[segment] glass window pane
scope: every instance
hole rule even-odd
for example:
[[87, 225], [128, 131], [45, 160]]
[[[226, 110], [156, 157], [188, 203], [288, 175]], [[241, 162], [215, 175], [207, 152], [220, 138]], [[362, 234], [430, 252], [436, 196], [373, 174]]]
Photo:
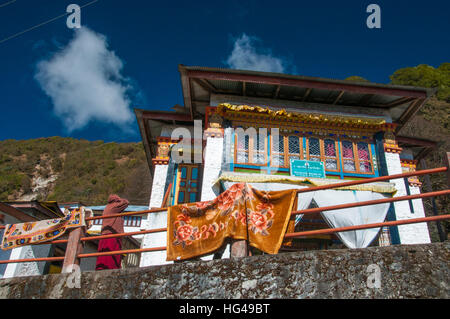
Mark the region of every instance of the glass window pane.
[[193, 169], [192, 167], [192, 171], [191, 175], [192, 179], [196, 180], [198, 177], [198, 168], [194, 167]]
[[190, 195], [190, 201], [191, 203], [196, 201], [196, 193], [190, 193], [189, 197]]
[[255, 163], [260, 164], [264, 164], [265, 160], [265, 154], [262, 152], [255, 152], [253, 155], [253, 159]]
[[187, 176], [187, 167], [182, 167], [181, 172], [181, 178], [185, 179]]
[[264, 164], [265, 162], [265, 135], [256, 134], [253, 145], [253, 163], [260, 164]]
[[272, 166], [278, 166], [276, 167], [284, 166], [284, 155], [273, 155], [272, 158], [273, 161]]
[[245, 134], [237, 134], [237, 148], [240, 150], [248, 150], [249, 148], [249, 136]]
[[253, 145], [254, 150], [257, 151], [264, 151], [265, 149], [265, 139], [263, 135], [257, 134], [256, 136], [255, 134], [255, 139]]
[[326, 139], [324, 141], [324, 146], [325, 156], [330, 157], [336, 157], [336, 145], [334, 140]]
[[363, 161], [369, 161], [369, 148], [367, 143], [362, 142], [358, 142], [357, 144], [358, 152], [358, 158]]
[[273, 136], [272, 139], [272, 151], [278, 153], [284, 153], [284, 136], [280, 135], [276, 136]]
[[345, 159], [350, 159], [354, 160], [353, 145], [353, 143], [349, 141], [342, 141], [342, 157]]
[[351, 160], [348, 160], [344, 159], [344, 171], [356, 171], [355, 162]]
[[361, 161], [360, 164], [360, 171], [366, 173], [372, 172], [372, 167], [370, 162], [368, 161]]
[[248, 157], [249, 143], [249, 135], [239, 134], [237, 136], [237, 153], [236, 155], [238, 164], [239, 163], [248, 163], [249, 159]]
[[337, 164], [337, 160], [333, 159], [326, 159], [325, 164], [325, 169], [328, 170], [336, 170], [338, 169]]
[[300, 154], [300, 141], [298, 136], [289, 136], [288, 140], [289, 148], [289, 154]]
[[309, 155], [312, 156], [320, 156], [320, 146], [319, 139], [315, 138], [310, 138], [309, 141]]
[[342, 154], [344, 171], [355, 172], [356, 170], [354, 155], [353, 150], [353, 143], [350, 141], [342, 141]]
[[184, 192], [179, 192], [178, 201], [180, 203], [184, 203]]
[[239, 152], [238, 150], [237, 157], [237, 162], [240, 163], [247, 163], [248, 161], [248, 153], [243, 151]]

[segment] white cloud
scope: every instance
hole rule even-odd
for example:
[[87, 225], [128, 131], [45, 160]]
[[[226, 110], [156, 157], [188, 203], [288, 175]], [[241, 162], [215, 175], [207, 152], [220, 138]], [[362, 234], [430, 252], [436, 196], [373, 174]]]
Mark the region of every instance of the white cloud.
[[231, 68], [236, 69], [260, 71], [282, 73], [286, 72], [286, 62], [280, 58], [274, 57], [269, 49], [258, 49], [255, 47], [255, 43], [259, 39], [249, 36], [244, 33], [238, 38], [235, 41], [233, 50], [225, 63]]
[[128, 80], [121, 75], [123, 64], [113, 51], [109, 50], [106, 38], [102, 35], [94, 32], [85, 27], [76, 30], [74, 38], [64, 48], [49, 59], [38, 63], [35, 77], [47, 95], [52, 99], [55, 114], [61, 118], [69, 132], [83, 128], [91, 121], [99, 121], [114, 124], [126, 130], [133, 119], [133, 114], [130, 109], [130, 101], [127, 94], [131, 88]]

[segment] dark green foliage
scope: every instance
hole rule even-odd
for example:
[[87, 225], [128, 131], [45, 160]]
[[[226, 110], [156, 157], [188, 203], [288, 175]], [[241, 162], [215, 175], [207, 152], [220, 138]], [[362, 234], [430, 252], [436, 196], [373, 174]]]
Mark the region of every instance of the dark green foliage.
[[349, 81], [360, 82], [370, 82], [370, 81], [360, 76], [351, 76], [345, 79], [345, 80]]
[[423, 64], [415, 67], [411, 67], [400, 69], [395, 72], [390, 77], [392, 84], [426, 87], [429, 88], [437, 88], [438, 90], [436, 96], [439, 100], [450, 102], [450, 63], [443, 63], [437, 68]]
[[[105, 204], [109, 194], [116, 193], [122, 196], [132, 198], [138, 204], [148, 204], [150, 184], [150, 177], [142, 143], [105, 143], [101, 141], [91, 141], [57, 137], [51, 137], [24, 141], [8, 140], [0, 142], [0, 200], [7, 200], [12, 197], [30, 192], [31, 188], [31, 177], [36, 173], [45, 178], [57, 173], [58, 177], [54, 187], [46, 198], [40, 199], [56, 200], [60, 202], [75, 201], [80, 201], [90, 204]], [[133, 181], [140, 185], [138, 189], [134, 188], [130, 176], [136, 176], [135, 170], [139, 170], [139, 181]]]

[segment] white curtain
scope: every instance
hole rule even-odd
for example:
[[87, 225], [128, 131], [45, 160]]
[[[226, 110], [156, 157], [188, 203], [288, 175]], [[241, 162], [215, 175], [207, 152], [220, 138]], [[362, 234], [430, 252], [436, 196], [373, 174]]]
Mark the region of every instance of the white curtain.
[[[299, 193], [298, 196], [298, 201], [297, 210], [303, 210], [307, 209], [310, 205], [313, 198], [315, 194], [315, 192], [306, 192], [304, 193]], [[301, 220], [304, 215], [302, 214], [297, 214], [296, 216], [296, 220], [295, 224], [297, 225]]]
[[[384, 203], [375, 205], [358, 207], [321, 212], [322, 216], [331, 227], [335, 228], [384, 222], [390, 203]], [[379, 193], [368, 191], [334, 190], [323, 190], [315, 192], [314, 199], [318, 206], [321, 207], [380, 199], [386, 197]], [[367, 229], [343, 232], [336, 233], [337, 235], [344, 244], [349, 248], [365, 248], [371, 243], [378, 233], [380, 228]]]

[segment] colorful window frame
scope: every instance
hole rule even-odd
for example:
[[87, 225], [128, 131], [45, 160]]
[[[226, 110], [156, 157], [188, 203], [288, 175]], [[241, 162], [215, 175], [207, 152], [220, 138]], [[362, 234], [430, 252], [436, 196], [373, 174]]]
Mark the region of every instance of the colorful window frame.
[[257, 133], [255, 136], [249, 135], [238, 135], [236, 132], [234, 135], [235, 144], [234, 153], [234, 162], [237, 164], [250, 165], [263, 166], [267, 166], [268, 160], [267, 149], [268, 151], [268, 140], [267, 135], [260, 139], [261, 135]]
[[[265, 143], [266, 157], [269, 161], [264, 164], [252, 163], [251, 162], [243, 163], [237, 162], [236, 133], [233, 141], [235, 154], [234, 161], [231, 165], [232, 170], [252, 169], [263, 171], [268, 174], [289, 174], [290, 158], [321, 161], [325, 163], [326, 173], [329, 177], [335, 176], [342, 179], [345, 177], [366, 177], [370, 176], [374, 177], [379, 176], [376, 166], [376, 160], [374, 157], [376, 153], [375, 144], [369, 139], [361, 139], [339, 138], [335, 136], [330, 136], [312, 135], [306, 136], [300, 133], [280, 134], [280, 140], [275, 142], [268, 129], [268, 136], [266, 145]], [[251, 148], [249, 145], [249, 151], [251, 154]]]

